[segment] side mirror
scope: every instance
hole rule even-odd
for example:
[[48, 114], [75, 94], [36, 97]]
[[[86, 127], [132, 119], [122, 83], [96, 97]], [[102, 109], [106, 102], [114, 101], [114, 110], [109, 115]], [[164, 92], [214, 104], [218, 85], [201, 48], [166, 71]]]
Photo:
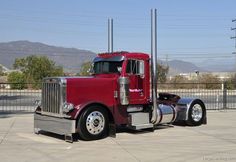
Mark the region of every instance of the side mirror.
[[139, 73], [141, 76], [144, 75], [144, 61], [140, 61], [139, 64], [139, 68], [138, 66], [139, 70]]

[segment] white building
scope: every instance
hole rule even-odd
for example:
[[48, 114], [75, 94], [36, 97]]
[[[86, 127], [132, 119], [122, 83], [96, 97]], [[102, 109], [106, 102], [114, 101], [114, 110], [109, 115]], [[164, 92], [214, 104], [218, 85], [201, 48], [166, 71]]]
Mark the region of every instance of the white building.
[[204, 74], [211, 74], [215, 76], [221, 80], [222, 81], [229, 79], [229, 78], [236, 73], [232, 72], [198, 72], [198, 74], [195, 72], [191, 72], [193, 73], [180, 73], [179, 75], [184, 77], [189, 80], [196, 80], [199, 74], [199, 76], [200, 76]]

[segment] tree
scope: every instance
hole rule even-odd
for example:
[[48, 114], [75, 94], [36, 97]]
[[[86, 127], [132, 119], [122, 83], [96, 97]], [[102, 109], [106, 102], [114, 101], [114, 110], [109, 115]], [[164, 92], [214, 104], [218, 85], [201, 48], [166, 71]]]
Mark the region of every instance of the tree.
[[12, 72], [9, 74], [7, 79], [10, 84], [11, 89], [22, 89], [26, 88], [26, 84], [25, 75], [21, 72], [15, 71], [13, 72]]
[[180, 75], [176, 75], [172, 80], [171, 78], [171, 83], [186, 83], [186, 78], [184, 76]]
[[215, 75], [209, 73], [207, 74], [203, 74], [199, 76], [199, 79], [200, 83], [221, 83], [220, 79]]
[[161, 83], [165, 83], [167, 79], [167, 75], [169, 71], [169, 67], [167, 66], [162, 65], [158, 64], [157, 67], [157, 73], [158, 81]]
[[90, 75], [90, 71], [92, 67], [92, 62], [88, 61], [89, 62], [84, 62], [81, 66], [81, 68], [79, 74], [81, 76], [85, 76]]
[[216, 76], [212, 74], [208, 73], [210, 74], [204, 74], [200, 75], [199, 81], [201, 84], [201, 86], [204, 86], [205, 84], [205, 88], [208, 89], [217, 89], [221, 88], [221, 85], [218, 83], [221, 83], [220, 79]]
[[4, 75], [2, 65], [0, 65], [0, 76]]
[[173, 88], [190, 88], [188, 87], [192, 85], [185, 84], [189, 82], [188, 81], [186, 77], [179, 75], [177, 75], [169, 81], [171, 82], [169, 83], [173, 84]]
[[236, 89], [236, 74], [232, 75], [226, 82], [225, 81], [227, 89]]
[[13, 66], [15, 69], [19, 69], [25, 75], [26, 79], [26, 81], [30, 83], [31, 82], [35, 83], [37, 82], [41, 82], [43, 78], [48, 77], [56, 76], [60, 76], [63, 75], [63, 71], [62, 67], [58, 66], [55, 65], [55, 61], [54, 63], [51, 59], [50, 61], [46, 56], [40, 56], [32, 55], [24, 58], [17, 58], [14, 63]]

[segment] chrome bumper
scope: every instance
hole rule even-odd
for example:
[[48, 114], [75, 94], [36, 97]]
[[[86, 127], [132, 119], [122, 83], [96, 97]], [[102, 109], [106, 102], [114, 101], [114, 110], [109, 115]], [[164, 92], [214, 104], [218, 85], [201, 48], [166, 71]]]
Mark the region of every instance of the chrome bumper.
[[70, 134], [76, 133], [76, 120], [72, 120], [61, 118], [54, 117], [38, 114], [35, 113], [34, 116], [34, 129], [41, 130], [58, 134], [63, 135], [72, 135]]

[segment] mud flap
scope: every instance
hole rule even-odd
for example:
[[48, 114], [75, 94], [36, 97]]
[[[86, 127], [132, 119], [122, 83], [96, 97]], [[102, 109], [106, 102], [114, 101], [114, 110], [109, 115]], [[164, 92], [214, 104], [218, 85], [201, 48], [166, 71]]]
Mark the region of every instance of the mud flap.
[[110, 123], [109, 126], [109, 137], [117, 138], [116, 137], [116, 125], [112, 123]]
[[65, 136], [65, 141], [71, 143], [73, 143], [73, 134], [65, 134], [64, 138]]
[[203, 120], [203, 123], [201, 124], [207, 124], [207, 113], [206, 111], [205, 116]]

